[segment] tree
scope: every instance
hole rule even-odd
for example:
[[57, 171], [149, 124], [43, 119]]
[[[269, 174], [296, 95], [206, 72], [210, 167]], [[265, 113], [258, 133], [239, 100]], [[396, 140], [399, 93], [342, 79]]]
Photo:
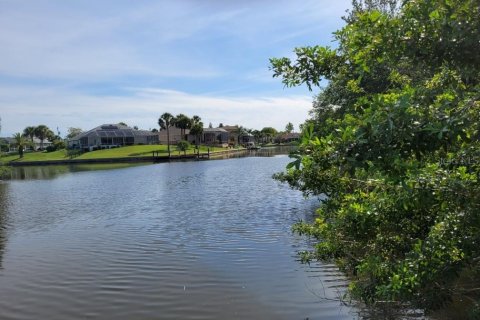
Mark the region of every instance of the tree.
[[265, 138], [266, 138], [268, 142], [271, 142], [273, 138], [274, 137], [278, 134], [277, 130], [272, 127], [264, 127], [261, 131], [261, 132]]
[[258, 143], [260, 140], [262, 135], [260, 131], [255, 129], [255, 130], [252, 131], [252, 133], [254, 137], [256, 143]]
[[199, 138], [203, 132], [203, 123], [199, 122], [201, 123], [194, 124], [191, 129], [190, 132], [191, 134], [195, 136], [195, 144], [198, 145], [199, 143]]
[[240, 138], [246, 133], [246, 131], [244, 127], [242, 126], [238, 126], [236, 130], [237, 139], [237, 143], [240, 144], [241, 144]]
[[40, 125], [35, 128], [35, 135], [39, 140], [40, 138], [40, 149], [43, 150], [43, 143], [45, 139], [52, 138], [53, 140], [54, 135], [53, 131], [50, 130], [47, 126], [43, 125]]
[[185, 139], [185, 135], [186, 130], [191, 128], [192, 124], [192, 120], [187, 116], [183, 114], [180, 114], [176, 116], [175, 126], [181, 129], [181, 135], [182, 139]]
[[289, 121], [285, 128], [285, 130], [287, 133], [291, 133], [294, 129], [294, 125], [290, 122]]
[[32, 126], [28, 126], [23, 130], [23, 134], [25, 137], [29, 137], [32, 145], [33, 145], [33, 138], [35, 137], [36, 127]]
[[199, 143], [199, 138], [203, 132], [203, 124], [200, 117], [196, 115], [194, 115], [191, 120], [191, 128], [190, 133], [195, 136], [195, 144], [198, 145]]
[[186, 151], [190, 148], [190, 143], [188, 141], [182, 140], [177, 143], [177, 150], [185, 152], [184, 153], [184, 155], [186, 155]]
[[170, 157], [170, 141], [169, 128], [175, 125], [175, 118], [171, 114], [167, 112], [168, 113], [163, 113], [160, 117], [158, 121], [159, 127], [164, 130], [167, 130], [167, 143], [168, 153]]
[[192, 120], [192, 125], [195, 124], [197, 124], [201, 122], [201, 118], [197, 115], [194, 115], [191, 120]]
[[320, 239], [313, 252], [304, 253], [303, 258], [333, 259], [352, 277], [351, 294], [366, 302], [387, 301], [409, 302], [428, 311], [443, 307], [454, 299], [468, 301], [473, 317], [478, 317], [480, 266], [480, 220], [478, 215], [480, 184], [480, 166], [478, 162], [480, 127], [480, 54], [480, 7], [477, 0], [419, 0], [405, 2], [398, 13], [375, 10], [360, 10], [353, 15], [345, 27], [334, 34], [339, 46], [335, 49], [318, 46], [295, 49], [296, 59], [270, 59], [274, 76], [281, 77], [286, 86], [306, 85], [310, 90], [318, 86], [323, 78], [330, 82], [316, 97], [311, 120], [303, 127], [301, 144], [286, 172], [275, 176], [308, 195], [327, 195], [320, 207], [314, 224], [302, 223], [295, 226], [296, 231]]
[[28, 142], [27, 141], [25, 138], [25, 136], [20, 133], [17, 133], [13, 135], [13, 137], [15, 141], [14, 143], [18, 150], [20, 158], [23, 158], [25, 148]]
[[67, 139], [71, 139], [82, 133], [84, 131], [81, 128], [69, 127], [67, 131], [68, 132], [66, 137]]

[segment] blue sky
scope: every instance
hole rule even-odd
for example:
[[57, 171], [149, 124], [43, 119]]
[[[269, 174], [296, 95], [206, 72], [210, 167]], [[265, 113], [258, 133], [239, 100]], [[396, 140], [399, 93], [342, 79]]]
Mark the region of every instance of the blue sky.
[[2, 122], [1, 136], [9, 136], [31, 125], [45, 124], [64, 135], [69, 127], [79, 127], [86, 130], [101, 124], [123, 122], [145, 129], [155, 128], [160, 114], [166, 112], [200, 116], [206, 124], [237, 124], [256, 129], [269, 126], [282, 130], [290, 120], [296, 127], [307, 118], [314, 92], [310, 92], [305, 88], [284, 88], [279, 78], [272, 78], [268, 59], [272, 57], [293, 57], [292, 51], [295, 47], [309, 45], [334, 45], [332, 33], [344, 25], [341, 17], [350, 6], [350, 0], [260, 1], [192, 0], [163, 1], [91, 0], [0, 0], [0, 115]]

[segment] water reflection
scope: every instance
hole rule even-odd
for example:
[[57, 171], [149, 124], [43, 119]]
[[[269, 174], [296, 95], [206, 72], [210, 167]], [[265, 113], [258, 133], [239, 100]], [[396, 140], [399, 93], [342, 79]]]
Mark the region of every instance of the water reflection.
[[305, 200], [302, 195], [271, 179], [272, 174], [283, 169], [289, 160], [286, 156], [269, 158], [253, 157], [223, 161], [207, 161], [166, 163], [116, 170], [62, 174], [54, 179], [14, 180], [7, 182], [9, 200], [0, 204], [7, 214], [8, 241], [0, 272], [0, 319], [13, 319], [173, 319], [352, 319], [351, 307], [342, 305], [337, 299], [347, 284], [335, 266], [313, 262], [310, 266], [298, 264], [296, 252], [309, 247], [304, 238], [291, 234], [290, 227], [293, 222], [310, 217], [317, 203]]
[[104, 164], [86, 164], [64, 165], [31, 166], [27, 166], [11, 167], [11, 179], [16, 180], [39, 180], [52, 179], [65, 174], [75, 172], [90, 171], [105, 170], [109, 170], [133, 167], [147, 165], [146, 163], [108, 163]]
[[[40, 180], [53, 179], [62, 175], [75, 172], [106, 170], [120, 169], [140, 166], [151, 165], [151, 163], [111, 163], [89, 164], [59, 165], [12, 167], [11, 170], [11, 179], [16, 180]], [[230, 154], [212, 155], [212, 160], [251, 157], [270, 157], [288, 154], [296, 148], [291, 146], [280, 146], [278, 147], [269, 147], [256, 150], [247, 150]]]
[[8, 184], [0, 182], [0, 269], [3, 269], [2, 263], [7, 239], [6, 231], [7, 227], [7, 209], [8, 205], [7, 204], [9, 200], [7, 194]]
[[276, 146], [274, 147], [266, 147], [259, 149], [246, 150], [238, 152], [228, 154], [214, 155], [210, 158], [217, 159], [241, 158], [246, 157], [271, 157], [279, 155], [284, 155], [288, 154], [298, 148], [294, 146]]

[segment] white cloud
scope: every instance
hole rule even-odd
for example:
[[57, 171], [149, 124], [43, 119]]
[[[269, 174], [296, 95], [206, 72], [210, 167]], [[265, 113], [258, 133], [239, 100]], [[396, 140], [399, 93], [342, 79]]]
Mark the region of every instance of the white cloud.
[[[128, 89], [132, 94], [128, 96], [99, 96], [83, 95], [63, 89], [3, 88], [0, 92], [0, 105], [2, 121], [2, 136], [7, 136], [20, 131], [25, 127], [31, 125], [45, 124], [52, 128], [59, 127], [62, 132], [66, 132], [67, 127], [79, 127], [86, 129], [105, 123], [116, 123], [121, 121], [147, 129], [157, 127], [158, 116], [164, 112], [169, 112], [173, 114], [184, 113], [188, 115], [199, 115], [207, 126], [210, 121], [216, 126], [220, 123], [229, 124], [238, 124], [250, 128], [260, 129], [266, 126], [271, 126], [281, 130], [289, 121], [297, 125], [303, 122], [307, 117], [308, 111], [311, 107], [311, 97], [305, 96], [270, 97], [232, 97], [192, 94], [184, 92], [154, 88], [132, 88]], [[19, 95], [23, 96], [22, 102], [15, 99]]]
[[252, 128], [272, 126], [282, 130], [288, 121], [297, 125], [305, 120], [311, 105], [311, 96], [291, 94], [302, 90], [282, 90], [281, 79], [273, 79], [268, 68], [269, 57], [291, 56], [294, 46], [318, 44], [329, 45], [332, 38], [331, 33], [341, 25], [340, 17], [349, 5], [350, 0], [307, 0], [300, 2], [277, 0], [252, 1], [192, 0], [166, 1], [137, 0], [67, 1], [37, 0], [0, 0], [0, 115], [2, 119], [2, 136], [22, 130], [25, 126], [43, 123], [53, 128], [60, 127], [63, 133], [70, 126], [89, 128], [101, 123], [122, 121], [145, 128], [155, 128], [159, 114], [164, 112], [198, 114], [208, 123], [240, 124]]
[[[213, 77], [223, 74], [225, 67], [235, 68], [235, 60], [249, 59], [240, 53], [245, 49], [253, 59], [255, 54], [251, 48], [269, 48], [272, 44], [294, 39], [314, 31], [331, 38], [331, 30], [325, 31], [338, 21], [346, 6], [347, 0], [337, 1], [305, 1], [301, 2], [277, 1], [224, 2], [220, 1], [136, 1], [134, 5], [120, 1], [84, 2], [57, 2], [41, 0], [30, 2], [19, 0], [1, 2], [0, 21], [0, 62], [0, 74], [18, 77], [30, 77], [91, 80], [107, 79], [121, 76], [142, 75], [160, 77]], [[221, 66], [216, 56], [229, 54], [232, 61]]]

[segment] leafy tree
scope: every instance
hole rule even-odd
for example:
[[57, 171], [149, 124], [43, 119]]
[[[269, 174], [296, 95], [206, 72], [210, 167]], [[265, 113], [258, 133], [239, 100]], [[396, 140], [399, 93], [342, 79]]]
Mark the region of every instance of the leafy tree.
[[261, 132], [266, 138], [268, 142], [271, 142], [273, 138], [274, 137], [278, 134], [277, 130], [272, 127], [264, 127], [261, 131]]
[[418, 0], [407, 2], [392, 12], [371, 9], [357, 10], [345, 27], [334, 34], [339, 46], [335, 49], [320, 46], [297, 48], [295, 61], [285, 58], [271, 59], [274, 76], [282, 77], [286, 86], [306, 85], [311, 89], [317, 87], [322, 79], [327, 79], [329, 85], [316, 96], [311, 120], [303, 126], [301, 144], [286, 172], [275, 176], [308, 195], [327, 195], [318, 210], [318, 216], [313, 224], [302, 223], [295, 226], [296, 231], [320, 239], [313, 253], [304, 253], [303, 258], [334, 259], [353, 279], [350, 288], [353, 295], [368, 303], [379, 301], [406, 301], [430, 310], [441, 308], [454, 299], [466, 301], [473, 311], [479, 310], [480, 248], [479, 184], [480, 170], [480, 36], [480, 7], [477, 0]]
[[33, 145], [33, 138], [35, 137], [36, 127], [32, 126], [28, 126], [23, 130], [23, 134], [25, 137], [29, 137], [32, 145]]
[[198, 145], [200, 137], [203, 132], [203, 123], [201, 122], [193, 125], [190, 131], [191, 134], [195, 136], [195, 141], [196, 145]]
[[53, 139], [55, 135], [47, 126], [43, 125], [40, 125], [35, 128], [35, 135], [39, 140], [40, 138], [40, 148], [41, 150], [45, 149], [43, 147], [44, 140], [49, 139], [53, 140]]
[[169, 128], [175, 125], [175, 120], [174, 116], [167, 112], [161, 115], [158, 121], [159, 127], [164, 130], [167, 130], [167, 145], [169, 156], [170, 154], [170, 141]]
[[15, 141], [14, 143], [18, 150], [20, 158], [23, 158], [24, 154], [25, 147], [28, 145], [28, 141], [25, 138], [21, 133], [17, 133], [13, 135], [13, 137]]
[[203, 132], [203, 122], [201, 122], [201, 118], [199, 116], [195, 115], [191, 118], [191, 127], [190, 134], [194, 135], [195, 137], [195, 144], [198, 145], [199, 143], [200, 137]]
[[404, 1], [394, 0], [352, 0], [352, 10], [347, 10], [348, 16], [342, 17], [346, 22], [351, 23], [355, 22], [358, 16], [366, 12], [370, 12], [375, 10], [381, 12], [386, 15], [393, 16], [399, 12], [401, 5]]
[[194, 115], [191, 119], [192, 123], [192, 127], [195, 124], [197, 124], [201, 122], [201, 118], [197, 115]]
[[67, 139], [71, 139], [78, 135], [82, 133], [84, 131], [81, 128], [69, 127], [67, 131], [68, 132], [66, 137]]
[[181, 135], [182, 139], [184, 139], [186, 130], [191, 128], [192, 124], [192, 120], [187, 116], [183, 114], [180, 114], [176, 116], [175, 126], [181, 129]]
[[290, 122], [289, 121], [285, 128], [285, 132], [290, 133], [294, 130], [294, 125]]
[[240, 138], [244, 135], [245, 135], [247, 131], [246, 130], [243, 126], [238, 126], [236, 130], [237, 139], [237, 143], [239, 144], [241, 143]]
[[256, 143], [258, 143], [260, 140], [262, 136], [262, 134], [258, 129], [257, 131], [256, 129], [252, 131], [252, 136], [253, 134]]
[[190, 143], [188, 141], [182, 140], [177, 143], [177, 150], [185, 152], [184, 153], [184, 155], [186, 155], [186, 151], [190, 148]]

